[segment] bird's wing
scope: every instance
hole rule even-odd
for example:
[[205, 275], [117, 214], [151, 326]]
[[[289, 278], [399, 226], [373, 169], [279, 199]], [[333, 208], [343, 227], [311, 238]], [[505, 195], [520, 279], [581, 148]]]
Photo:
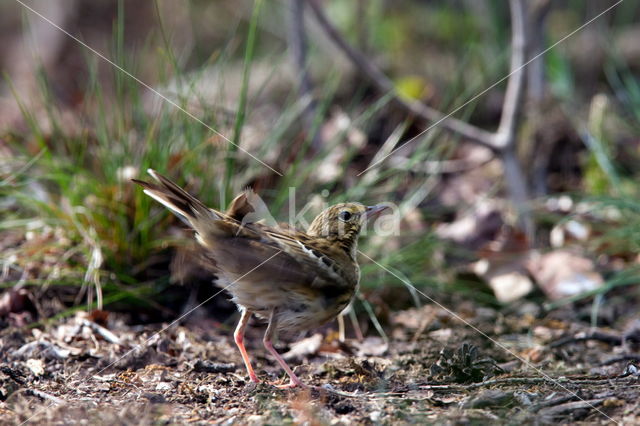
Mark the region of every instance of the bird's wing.
[[302, 232], [275, 232], [270, 230], [265, 233], [278, 243], [281, 248], [299, 262], [303, 268], [311, 272], [314, 272], [327, 281], [340, 281], [344, 278], [342, 269], [340, 268], [336, 258], [327, 252], [327, 246], [326, 242], [312, 238]]
[[198, 242], [208, 250], [207, 255], [215, 262], [217, 269], [224, 273], [228, 280], [260, 281], [290, 283], [298, 285], [309, 284], [316, 282], [343, 282], [343, 277], [334, 259], [326, 255], [316, 242], [305, 234], [288, 228], [274, 228], [255, 223], [242, 223], [235, 218], [247, 213], [246, 199], [242, 194], [232, 202], [229, 215], [211, 209], [167, 178], [150, 169], [149, 173], [159, 182], [156, 184], [134, 180], [144, 188], [144, 192], [167, 207], [196, 231]]
[[[289, 283], [297, 285], [310, 284], [317, 282], [342, 282], [343, 278], [333, 260], [304, 240], [301, 233], [295, 233], [254, 224], [241, 225], [235, 222], [217, 220], [210, 223], [208, 227], [217, 229], [213, 232], [199, 232], [198, 239], [210, 252], [211, 256], [231, 280], [238, 279], [254, 269], [251, 273], [251, 280], [265, 280], [269, 282], [277, 281], [282, 285]], [[224, 232], [219, 231], [224, 227]]]

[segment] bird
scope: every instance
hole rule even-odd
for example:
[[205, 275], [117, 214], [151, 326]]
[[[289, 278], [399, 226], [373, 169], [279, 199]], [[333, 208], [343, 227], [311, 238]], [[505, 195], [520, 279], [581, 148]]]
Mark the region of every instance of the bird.
[[207, 260], [218, 277], [218, 284], [226, 288], [241, 314], [240, 319], [234, 332], [234, 339], [241, 355], [251, 382], [260, 383], [244, 344], [245, 328], [253, 315], [268, 322], [262, 343], [290, 378], [289, 383], [278, 387], [289, 388], [305, 386], [273, 346], [273, 341], [277, 331], [294, 332], [311, 330], [333, 319], [350, 305], [359, 287], [360, 271], [356, 257], [358, 237], [366, 222], [373, 220], [389, 207], [385, 204], [366, 206], [357, 202], [340, 203], [324, 209], [303, 232], [291, 226], [269, 226], [255, 219], [243, 220], [256, 212], [250, 191], [244, 191], [233, 200], [226, 212], [210, 208], [166, 177], [149, 168], [148, 173], [155, 179], [156, 183], [133, 179], [136, 184], [142, 186], [143, 192], [168, 208], [193, 230]]

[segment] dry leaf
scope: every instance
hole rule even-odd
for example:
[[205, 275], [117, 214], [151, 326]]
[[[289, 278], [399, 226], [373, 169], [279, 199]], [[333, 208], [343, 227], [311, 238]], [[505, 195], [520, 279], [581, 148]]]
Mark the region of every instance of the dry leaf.
[[487, 277], [489, 285], [493, 291], [497, 300], [504, 303], [508, 303], [517, 300], [526, 295], [534, 288], [533, 284], [529, 277], [521, 272], [515, 270], [506, 272], [493, 274]]
[[528, 270], [535, 279], [537, 283], [550, 300], [556, 300], [571, 296], [595, 289], [601, 286], [604, 281], [601, 275], [595, 270], [595, 266], [592, 260], [573, 253], [566, 250], [558, 250], [542, 255], [532, 257], [528, 263]]
[[323, 337], [321, 333], [316, 333], [310, 337], [306, 338], [295, 343], [291, 345], [291, 349], [281, 356], [287, 360], [297, 358], [302, 358], [306, 356], [316, 354], [321, 346], [322, 345]]
[[446, 329], [441, 329], [433, 331], [429, 333], [428, 334], [429, 337], [437, 341], [445, 343], [448, 342], [451, 338], [453, 334], [453, 330], [449, 328], [444, 328]]
[[366, 337], [363, 342], [354, 341], [353, 344], [357, 350], [357, 356], [361, 357], [370, 356], [381, 356], [385, 354], [388, 349], [388, 345], [382, 338], [378, 337]]

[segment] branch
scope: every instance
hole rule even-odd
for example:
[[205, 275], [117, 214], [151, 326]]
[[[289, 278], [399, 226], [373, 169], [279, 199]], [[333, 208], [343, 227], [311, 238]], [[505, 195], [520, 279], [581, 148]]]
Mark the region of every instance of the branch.
[[585, 332], [580, 332], [575, 335], [562, 338], [549, 344], [549, 348], [555, 348], [574, 343], [589, 341], [599, 341], [610, 345], [617, 346], [623, 345], [625, 341], [624, 336], [596, 331], [587, 333]]
[[517, 123], [522, 104], [522, 99], [525, 77], [524, 67], [526, 60], [527, 37], [526, 26], [526, 12], [523, 0], [510, 0], [511, 23], [512, 27], [511, 58], [509, 76], [502, 111], [500, 123], [497, 131], [494, 137], [494, 144], [499, 150], [508, 149], [515, 145]]
[[620, 362], [640, 362], [640, 355], [626, 354], [622, 354], [624, 355], [615, 356], [607, 359], [603, 361], [600, 365], [605, 366], [613, 364]]
[[[529, 7], [528, 32], [528, 44], [527, 49], [528, 53], [528, 57], [532, 58], [544, 50], [544, 41], [546, 19], [551, 9], [552, 5], [551, 0], [538, 0], [530, 3]], [[527, 68], [527, 98], [537, 106], [544, 97], [545, 89], [544, 55], [530, 62]]]
[[51, 401], [51, 405], [61, 405], [65, 403], [66, 401], [50, 394], [46, 392], [36, 389], [26, 389], [24, 390], [25, 394], [35, 396], [41, 399]]
[[300, 76], [300, 87], [301, 91], [304, 95], [308, 95], [311, 91], [311, 82], [306, 64], [307, 52], [306, 34], [304, 26], [304, 0], [291, 0], [289, 20], [288, 44], [293, 63]]
[[368, 57], [352, 47], [329, 21], [317, 0], [306, 0], [310, 7], [318, 23], [333, 42], [351, 61], [381, 92], [393, 94], [396, 103], [418, 117], [428, 121], [433, 121], [450, 131], [461, 135], [472, 141], [495, 151], [497, 147], [495, 146], [493, 134], [463, 121], [447, 116], [441, 112], [418, 101], [407, 101], [398, 95], [392, 82]]
[[510, 69], [500, 123], [497, 131], [494, 135], [494, 145], [501, 156], [504, 172], [504, 177], [512, 202], [518, 213], [518, 219], [529, 240], [533, 238], [535, 230], [533, 218], [527, 206], [529, 195], [525, 174], [517, 157], [516, 146], [517, 137], [516, 132], [521, 109], [524, 90], [525, 76], [524, 67], [526, 62], [527, 46], [527, 15], [528, 9], [523, 0], [510, 0], [511, 23], [512, 35]]
[[[446, 115], [418, 101], [409, 101], [399, 96], [391, 80], [365, 55], [351, 46], [328, 20], [321, 7], [318, 0], [306, 0], [310, 7], [319, 25], [333, 42], [351, 61], [381, 92], [394, 94], [394, 102], [414, 115], [433, 122], [425, 131], [439, 125], [445, 129], [463, 136], [469, 141], [488, 148], [501, 158], [504, 168], [505, 180], [512, 202], [518, 211], [519, 220], [528, 237], [533, 237], [534, 229], [533, 220], [526, 207], [529, 200], [526, 178], [517, 157], [516, 149], [516, 132], [521, 108], [525, 76], [524, 69], [527, 55], [526, 6], [523, 0], [510, 0], [512, 43], [510, 69], [500, 122], [496, 132], [492, 133], [450, 116], [466, 105], [466, 103]], [[484, 92], [497, 85], [496, 83]], [[472, 100], [484, 93], [482, 92]]]
[[578, 410], [591, 410], [593, 409], [602, 412], [595, 407], [600, 405], [604, 402], [606, 398], [596, 398], [598, 399], [583, 400], [566, 403], [543, 409], [538, 412], [538, 418], [542, 417], [551, 419], [556, 418], [567, 413], [571, 413]]

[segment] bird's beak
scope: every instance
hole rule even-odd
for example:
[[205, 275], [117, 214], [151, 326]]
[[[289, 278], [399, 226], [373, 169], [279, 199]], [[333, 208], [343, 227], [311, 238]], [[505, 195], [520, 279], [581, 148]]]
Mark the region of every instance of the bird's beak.
[[365, 212], [365, 218], [369, 220], [375, 218], [388, 208], [389, 210], [389, 206], [385, 205], [376, 205], [372, 206], [367, 206]]

